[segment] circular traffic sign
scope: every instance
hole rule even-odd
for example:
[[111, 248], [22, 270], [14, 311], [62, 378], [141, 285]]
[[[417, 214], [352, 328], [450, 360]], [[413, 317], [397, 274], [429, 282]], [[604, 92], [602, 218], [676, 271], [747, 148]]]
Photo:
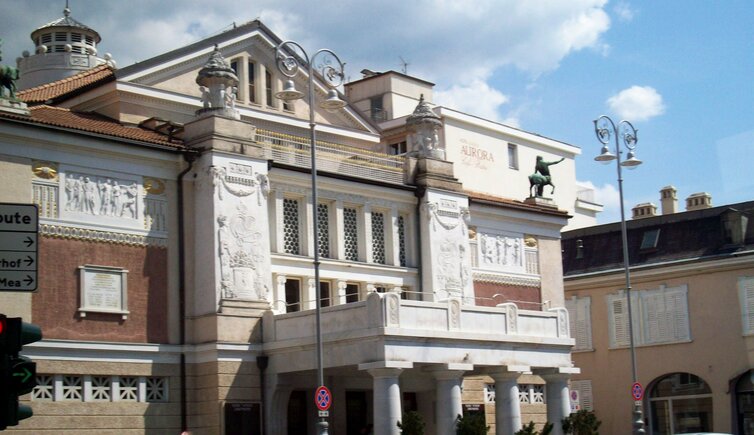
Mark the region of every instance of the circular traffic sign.
[[331, 405], [332, 400], [331, 398], [331, 394], [328, 388], [324, 386], [320, 386], [315, 393], [315, 403], [319, 411], [327, 411]]
[[634, 399], [634, 400], [638, 401], [642, 400], [644, 392], [642, 385], [638, 382], [635, 382], [632, 386], [631, 390], [631, 394]]

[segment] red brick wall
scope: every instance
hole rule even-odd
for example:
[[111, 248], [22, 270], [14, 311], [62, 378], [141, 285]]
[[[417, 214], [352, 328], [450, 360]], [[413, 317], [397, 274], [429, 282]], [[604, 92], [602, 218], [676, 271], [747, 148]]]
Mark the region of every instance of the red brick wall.
[[[39, 254], [39, 282], [38, 291], [32, 295], [32, 310], [33, 322], [42, 328], [44, 338], [51, 339], [166, 343], [168, 335], [167, 314], [168, 307], [167, 288], [167, 250], [163, 248], [134, 246], [40, 237]], [[83, 318], [79, 315], [80, 297], [79, 267], [86, 264], [119, 267], [127, 269], [127, 308], [130, 313], [125, 321], [120, 314], [98, 313], [87, 313]]]
[[[476, 300], [477, 305], [488, 306], [494, 306], [500, 303], [511, 302], [515, 302], [520, 309], [533, 310], [541, 310], [541, 293], [539, 288], [480, 282], [474, 281], [475, 296], [480, 299]], [[494, 294], [500, 294], [503, 296], [498, 296], [493, 298]]]

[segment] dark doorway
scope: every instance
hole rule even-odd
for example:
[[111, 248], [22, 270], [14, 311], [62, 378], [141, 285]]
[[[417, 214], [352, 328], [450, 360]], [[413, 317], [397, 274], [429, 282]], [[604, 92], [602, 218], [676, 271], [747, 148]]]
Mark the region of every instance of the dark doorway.
[[261, 424], [261, 406], [257, 403], [226, 403], [224, 409], [225, 435], [262, 435]]
[[361, 391], [346, 391], [346, 407], [347, 435], [359, 435], [365, 433], [361, 431], [369, 425], [368, 415], [367, 392]]
[[307, 409], [306, 392], [298, 390], [292, 392], [288, 404], [287, 420], [288, 422], [288, 435], [300, 435], [308, 433], [307, 422]]

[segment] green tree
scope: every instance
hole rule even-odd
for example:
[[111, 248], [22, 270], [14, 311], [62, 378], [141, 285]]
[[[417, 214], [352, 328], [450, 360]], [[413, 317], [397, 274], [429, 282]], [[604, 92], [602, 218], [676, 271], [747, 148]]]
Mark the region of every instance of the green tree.
[[534, 422], [529, 422], [528, 425], [523, 426], [523, 428], [515, 433], [515, 435], [549, 435], [552, 431], [553, 427], [553, 423], [545, 423], [545, 424], [541, 432], [536, 430]]
[[412, 411], [405, 412], [402, 417], [402, 420], [397, 423], [398, 428], [401, 429], [401, 435], [424, 435], [426, 423], [423, 420], [422, 416], [418, 412]]
[[575, 435], [599, 435], [598, 429], [601, 425], [601, 421], [599, 421], [593, 411], [581, 410], [572, 414], [571, 414], [563, 420], [562, 426], [564, 433]]
[[469, 414], [465, 416], [458, 415], [456, 422], [456, 431], [457, 435], [484, 435], [488, 433], [490, 426], [486, 425], [484, 414]]

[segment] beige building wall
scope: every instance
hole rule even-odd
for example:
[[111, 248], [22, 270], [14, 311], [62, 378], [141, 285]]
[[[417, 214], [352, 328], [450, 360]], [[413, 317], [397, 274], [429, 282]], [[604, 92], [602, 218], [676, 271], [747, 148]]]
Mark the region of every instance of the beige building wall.
[[[754, 262], [734, 259], [679, 267], [669, 267], [632, 273], [632, 290], [637, 291], [656, 289], [663, 285], [669, 287], [686, 286], [691, 341], [681, 343], [636, 346], [638, 380], [645, 388], [644, 410], [646, 419], [650, 409], [648, 399], [652, 382], [668, 374], [686, 372], [701, 377], [712, 390], [714, 432], [731, 433], [731, 422], [734, 417], [731, 407], [731, 380], [754, 367], [754, 337], [743, 335], [741, 308], [738, 293], [738, 278], [744, 276], [754, 276]], [[630, 433], [632, 402], [630, 391], [632, 381], [629, 348], [610, 349], [607, 295], [616, 293], [618, 289], [625, 287], [624, 273], [584, 279], [566, 278], [565, 291], [567, 299], [574, 296], [591, 298], [591, 333], [594, 350], [573, 352], [574, 364], [581, 369], [581, 374], [573, 376], [573, 380], [592, 380], [594, 410], [602, 422], [601, 433]]]

